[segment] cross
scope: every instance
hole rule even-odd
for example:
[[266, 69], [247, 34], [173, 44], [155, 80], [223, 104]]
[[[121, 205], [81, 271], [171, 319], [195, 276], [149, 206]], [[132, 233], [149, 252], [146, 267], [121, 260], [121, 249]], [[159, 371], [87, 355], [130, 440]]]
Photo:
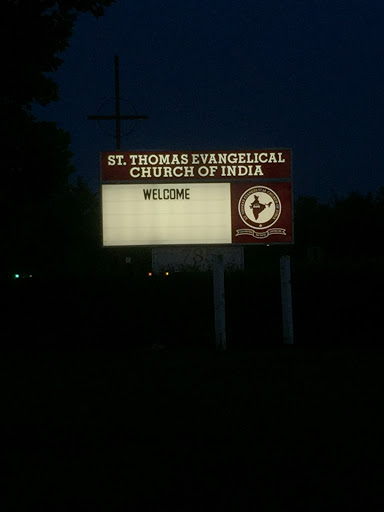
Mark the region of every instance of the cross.
[[116, 149], [120, 150], [121, 132], [121, 120], [129, 120], [148, 119], [148, 116], [142, 115], [121, 115], [120, 110], [120, 91], [119, 68], [119, 56], [115, 55], [115, 115], [87, 115], [88, 120], [115, 120], [116, 124]]

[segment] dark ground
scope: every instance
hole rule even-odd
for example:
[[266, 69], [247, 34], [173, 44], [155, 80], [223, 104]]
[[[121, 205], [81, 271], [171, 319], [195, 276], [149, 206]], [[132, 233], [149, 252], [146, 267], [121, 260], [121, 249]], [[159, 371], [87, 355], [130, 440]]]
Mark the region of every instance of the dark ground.
[[[381, 282], [356, 276], [353, 283], [339, 275], [337, 282], [326, 274], [300, 279], [294, 290], [296, 346], [282, 346], [278, 286], [278, 278], [245, 275], [227, 276], [227, 302], [228, 352], [218, 354], [214, 349], [211, 286], [208, 274], [170, 279], [109, 280], [90, 282], [24, 280], [3, 287], [3, 348], [1, 356], [3, 437], [12, 507], [3, 510], [72, 510], [76, 508], [109, 510], [166, 510], [173, 506], [183, 510], [231, 508], [235, 510], [277, 510], [327, 510], [331, 508], [354, 510], [380, 510], [384, 507], [383, 433], [384, 352], [381, 347], [380, 299], [373, 300]], [[356, 279], [361, 281], [355, 299]], [[369, 306], [362, 307], [369, 293]]]

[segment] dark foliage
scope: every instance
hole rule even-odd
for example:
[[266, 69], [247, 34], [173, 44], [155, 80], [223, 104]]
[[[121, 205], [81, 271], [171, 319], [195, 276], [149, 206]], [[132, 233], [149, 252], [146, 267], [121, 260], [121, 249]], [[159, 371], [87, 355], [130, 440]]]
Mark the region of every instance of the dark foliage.
[[2, 104], [15, 107], [17, 110], [20, 106], [27, 107], [34, 101], [44, 105], [59, 98], [57, 84], [46, 74], [57, 70], [63, 61], [62, 54], [69, 45], [75, 20], [80, 12], [89, 12], [96, 16], [102, 16], [105, 8], [115, 0], [6, 0], [2, 4], [1, 29], [1, 47], [7, 50], [2, 52], [2, 83], [1, 100]]
[[[55, 123], [39, 122], [31, 115], [30, 110], [33, 103], [45, 104], [58, 99], [58, 87], [49, 74], [58, 69], [63, 61], [62, 56], [69, 44], [75, 20], [80, 12], [88, 12], [99, 17], [113, 0], [79, 0], [67, 1], [41, 0], [37, 1], [21, 0], [6, 0], [2, 4], [0, 23], [0, 41], [3, 52], [0, 96], [1, 114], [0, 118], [1, 174], [0, 213], [3, 221], [0, 233], [2, 244], [2, 274], [23, 263], [30, 267], [60, 259], [65, 249], [65, 244], [83, 223], [82, 216], [89, 213], [86, 206], [82, 209], [80, 200], [85, 185], [75, 186], [69, 185], [69, 178], [75, 170], [71, 162], [70, 135], [57, 127]], [[76, 215], [68, 209], [73, 202], [77, 204]]]
[[359, 261], [377, 261], [381, 259], [378, 242], [380, 233], [384, 230], [384, 186], [375, 193], [362, 194], [354, 191], [345, 197], [336, 197], [328, 204], [321, 203], [315, 197], [302, 197], [297, 200], [295, 206], [295, 230], [296, 242], [298, 251], [305, 249], [308, 257], [316, 256], [324, 262], [326, 258], [328, 262], [345, 261], [351, 263]]

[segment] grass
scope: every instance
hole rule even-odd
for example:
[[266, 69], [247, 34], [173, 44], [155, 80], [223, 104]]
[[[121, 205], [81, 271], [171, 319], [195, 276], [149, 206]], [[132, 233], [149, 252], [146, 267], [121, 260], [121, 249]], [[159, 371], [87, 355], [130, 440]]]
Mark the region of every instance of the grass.
[[9, 351], [2, 354], [1, 370], [4, 394], [3, 413], [10, 482], [14, 506], [33, 507], [43, 510], [69, 510], [78, 505], [106, 510], [157, 510], [175, 505], [182, 510], [202, 508], [212, 501], [216, 507], [229, 505], [236, 510], [254, 510], [257, 502], [264, 507], [282, 509], [289, 505], [304, 510], [324, 510], [331, 506], [371, 509], [382, 507], [383, 455], [382, 434], [384, 423], [381, 412], [384, 386], [384, 352], [379, 350], [325, 349], [304, 349], [296, 347], [280, 347], [272, 350], [234, 350], [223, 353], [201, 348], [152, 350], [91, 348], [74, 350]]

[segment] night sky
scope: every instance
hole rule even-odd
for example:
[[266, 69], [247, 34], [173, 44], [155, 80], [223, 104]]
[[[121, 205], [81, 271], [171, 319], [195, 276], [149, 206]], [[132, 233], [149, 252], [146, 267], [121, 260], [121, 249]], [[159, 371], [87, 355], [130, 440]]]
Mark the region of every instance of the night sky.
[[60, 102], [43, 107], [33, 109], [39, 119], [57, 121], [59, 126], [69, 131], [72, 138], [73, 163], [94, 191], [99, 189], [99, 152], [115, 149], [113, 122], [87, 121], [87, 114], [112, 114], [114, 110], [114, 54], [120, 56], [121, 113], [149, 115], [149, 120], [139, 121], [132, 132], [132, 124], [123, 124], [122, 149], [160, 149], [179, 150], [293, 148], [293, 175], [295, 196], [313, 195], [324, 201], [356, 191], [375, 192], [384, 182], [382, 150], [383, 131], [384, 35], [384, 2], [380, 0], [300, 0], [230, 1], [117, 0], [99, 20], [82, 14], [76, 23], [70, 47], [63, 56], [65, 64], [53, 75], [59, 86]]

